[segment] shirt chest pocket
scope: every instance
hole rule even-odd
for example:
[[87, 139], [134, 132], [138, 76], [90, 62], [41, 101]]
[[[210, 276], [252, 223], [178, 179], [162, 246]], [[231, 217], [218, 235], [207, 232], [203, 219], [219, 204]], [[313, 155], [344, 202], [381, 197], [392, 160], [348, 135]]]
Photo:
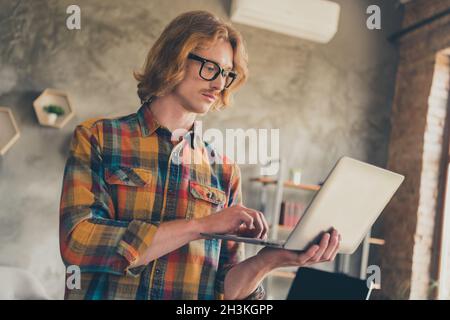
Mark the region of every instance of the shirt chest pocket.
[[105, 180], [108, 186], [116, 211], [117, 219], [126, 220], [138, 219], [143, 220], [151, 220], [151, 214], [154, 202], [155, 194], [154, 178], [151, 170], [143, 168], [129, 167], [118, 167], [105, 169]]
[[187, 219], [200, 218], [214, 213], [221, 210], [225, 207], [226, 200], [226, 196], [225, 192], [217, 188], [211, 186], [205, 185], [195, 181], [189, 181], [189, 199]]

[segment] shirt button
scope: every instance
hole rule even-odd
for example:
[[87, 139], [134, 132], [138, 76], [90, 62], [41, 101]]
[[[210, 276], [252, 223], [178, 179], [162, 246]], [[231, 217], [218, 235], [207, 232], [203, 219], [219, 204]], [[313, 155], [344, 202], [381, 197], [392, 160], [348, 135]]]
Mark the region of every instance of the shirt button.
[[157, 269], [155, 269], [155, 274], [158, 275], [161, 273], [161, 270]]

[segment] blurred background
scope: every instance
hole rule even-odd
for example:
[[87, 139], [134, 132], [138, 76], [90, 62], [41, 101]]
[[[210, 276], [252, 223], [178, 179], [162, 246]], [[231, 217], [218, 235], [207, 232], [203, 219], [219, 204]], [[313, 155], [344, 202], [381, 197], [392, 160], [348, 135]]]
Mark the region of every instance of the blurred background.
[[[261, 179], [258, 165], [242, 165], [244, 202], [247, 206], [264, 209], [274, 208], [275, 180], [284, 180], [279, 236], [289, 233], [292, 223], [286, 217], [299, 215], [337, 160], [344, 154], [406, 175], [406, 180], [355, 254], [351, 256], [339, 256], [336, 262], [317, 266], [324, 270], [343, 273], [365, 279], [368, 265], [378, 265], [381, 271], [381, 283], [372, 296], [379, 299], [450, 299], [450, 213], [446, 213], [448, 150], [448, 107], [450, 68], [450, 0], [337, 0], [269, 1], [194, 0], [70, 1], [16, 1], [0, 0], [0, 279], [15, 269], [28, 271], [52, 299], [63, 298], [65, 269], [60, 256], [58, 239], [59, 203], [64, 167], [73, 130], [82, 121], [95, 117], [114, 117], [135, 112], [140, 105], [132, 72], [142, 67], [146, 54], [166, 25], [180, 13], [200, 9], [207, 10], [234, 24], [242, 33], [248, 49], [250, 77], [248, 83], [239, 91], [231, 108], [218, 112], [213, 112], [202, 118], [204, 128], [257, 128], [280, 129], [280, 158], [284, 174], [265, 180]], [[281, 270], [266, 280], [268, 299], [284, 299], [293, 279], [293, 270]], [[53, 123], [41, 110], [50, 95], [64, 105], [64, 114]], [[66, 24], [68, 7], [73, 4], [80, 8], [81, 29], [69, 30]], [[379, 12], [379, 29], [375, 16]]]

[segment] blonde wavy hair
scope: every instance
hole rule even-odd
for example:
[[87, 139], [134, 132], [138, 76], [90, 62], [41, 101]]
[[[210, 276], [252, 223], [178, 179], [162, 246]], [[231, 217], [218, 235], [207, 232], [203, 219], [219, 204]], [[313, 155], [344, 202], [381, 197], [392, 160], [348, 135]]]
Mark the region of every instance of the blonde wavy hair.
[[197, 49], [212, 44], [220, 38], [230, 42], [233, 50], [233, 68], [237, 73], [237, 78], [229, 88], [223, 90], [219, 99], [212, 105], [212, 109], [218, 109], [229, 106], [232, 101], [232, 94], [245, 83], [248, 77], [248, 57], [241, 34], [230, 24], [223, 21], [216, 16], [206, 11], [191, 11], [179, 15], [169, 23], [148, 53], [142, 72], [134, 72], [134, 76], [138, 83], [138, 95], [142, 102], [150, 98], [168, 94], [183, 80], [188, 54]]

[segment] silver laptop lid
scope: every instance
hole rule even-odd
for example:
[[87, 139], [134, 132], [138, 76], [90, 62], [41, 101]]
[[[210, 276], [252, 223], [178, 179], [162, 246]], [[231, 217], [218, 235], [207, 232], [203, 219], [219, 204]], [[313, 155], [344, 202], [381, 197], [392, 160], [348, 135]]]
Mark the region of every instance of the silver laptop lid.
[[317, 239], [319, 234], [329, 231], [333, 227], [337, 229], [342, 237], [339, 253], [352, 254], [357, 248], [373, 224], [401, 184], [405, 176], [344, 156], [337, 163], [318, 193], [314, 197], [302, 218], [288, 238], [285, 245], [285, 249], [298, 250], [306, 249], [313, 239]]

